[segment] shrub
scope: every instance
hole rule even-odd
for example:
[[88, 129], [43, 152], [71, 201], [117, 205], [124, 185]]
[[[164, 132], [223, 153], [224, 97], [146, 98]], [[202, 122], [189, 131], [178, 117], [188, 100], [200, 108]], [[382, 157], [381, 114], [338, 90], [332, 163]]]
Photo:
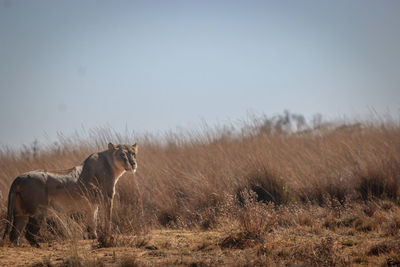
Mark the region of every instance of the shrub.
[[248, 185], [237, 190], [237, 195], [239, 202], [243, 205], [246, 201], [243, 197], [243, 193], [249, 190], [253, 192], [256, 201], [260, 202], [264, 202], [265, 204], [272, 203], [276, 205], [286, 204], [293, 200], [293, 196], [290, 190], [288, 184], [284, 180], [280, 178], [273, 172], [268, 170], [264, 167], [260, 168], [245, 177], [243, 181], [247, 181]]
[[367, 200], [371, 198], [387, 198], [392, 200], [396, 202], [400, 202], [400, 166], [398, 162], [391, 161], [385, 162], [380, 166], [370, 167], [365, 171], [361, 172], [358, 176], [360, 181], [357, 188], [356, 188], [360, 195], [363, 200]]

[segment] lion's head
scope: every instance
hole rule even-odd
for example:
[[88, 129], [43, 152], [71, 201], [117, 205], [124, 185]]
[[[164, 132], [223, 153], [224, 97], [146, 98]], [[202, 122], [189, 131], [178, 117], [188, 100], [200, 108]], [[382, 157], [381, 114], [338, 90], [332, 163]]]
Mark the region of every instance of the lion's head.
[[113, 157], [112, 157], [115, 165], [119, 166], [127, 171], [131, 171], [135, 172], [137, 168], [136, 155], [136, 154], [138, 150], [138, 145], [136, 144], [132, 145], [116, 145], [116, 146], [111, 143], [108, 144], [108, 148], [112, 153]]

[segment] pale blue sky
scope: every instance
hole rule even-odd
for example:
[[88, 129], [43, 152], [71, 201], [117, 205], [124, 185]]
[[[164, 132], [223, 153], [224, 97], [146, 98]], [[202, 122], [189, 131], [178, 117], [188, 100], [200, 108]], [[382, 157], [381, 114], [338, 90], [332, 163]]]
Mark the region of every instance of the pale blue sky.
[[217, 1], [105, 1], [48, 1], [0, 0], [0, 146], [18, 146], [31, 143], [35, 138], [44, 143], [55, 139], [57, 131], [68, 135], [77, 130], [107, 125], [118, 131], [154, 132], [160, 130], [174, 129], [178, 126], [195, 127], [203, 121], [213, 124], [228, 120], [245, 119], [248, 113], [274, 115], [285, 109], [308, 116], [319, 112], [328, 118], [347, 117], [369, 114], [373, 108], [379, 113], [390, 113], [397, 117], [400, 112], [400, 1], [353, 0], [333, 1]]

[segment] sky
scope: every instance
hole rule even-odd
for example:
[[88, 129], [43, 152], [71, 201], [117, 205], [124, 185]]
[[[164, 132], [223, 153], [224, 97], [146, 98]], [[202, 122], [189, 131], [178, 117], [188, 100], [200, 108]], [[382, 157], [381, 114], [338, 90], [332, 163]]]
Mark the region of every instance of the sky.
[[400, 1], [394, 0], [277, 1], [187, 0], [134, 1], [26, 0], [0, 0], [0, 146], [15, 147], [31, 143], [36, 139], [43, 143], [54, 142], [59, 132], [67, 136], [77, 131], [99, 127], [109, 127], [118, 132], [126, 129], [139, 133], [173, 130], [179, 127], [194, 127], [203, 122], [213, 125], [246, 118], [249, 114], [263, 114], [270, 116], [287, 110], [309, 117], [317, 113], [329, 118], [367, 116], [373, 112], [399, 117], [400, 111]]

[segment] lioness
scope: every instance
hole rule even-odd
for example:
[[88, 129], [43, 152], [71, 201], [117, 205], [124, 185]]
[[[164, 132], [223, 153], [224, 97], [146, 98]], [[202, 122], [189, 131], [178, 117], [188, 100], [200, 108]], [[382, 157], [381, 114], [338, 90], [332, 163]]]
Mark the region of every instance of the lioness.
[[96, 237], [96, 226], [98, 207], [100, 203], [104, 203], [106, 207], [105, 217], [109, 230], [111, 227], [111, 217], [116, 184], [121, 176], [127, 171], [131, 171], [135, 172], [137, 167], [136, 158], [136, 154], [138, 150], [138, 145], [115, 145], [108, 143], [108, 150], [92, 154], [84, 161], [82, 166], [78, 166], [68, 170], [55, 172], [43, 171], [43, 170], [28, 172], [17, 177], [13, 182], [10, 189], [8, 199], [7, 225], [3, 237], [4, 240], [8, 232], [11, 225], [10, 239], [14, 244], [19, 245], [19, 237], [26, 227], [25, 237], [32, 246], [40, 247], [35, 238], [46, 215], [48, 208], [51, 208], [57, 211], [70, 213], [75, 212], [85, 212], [87, 215], [88, 229], [92, 238]]

